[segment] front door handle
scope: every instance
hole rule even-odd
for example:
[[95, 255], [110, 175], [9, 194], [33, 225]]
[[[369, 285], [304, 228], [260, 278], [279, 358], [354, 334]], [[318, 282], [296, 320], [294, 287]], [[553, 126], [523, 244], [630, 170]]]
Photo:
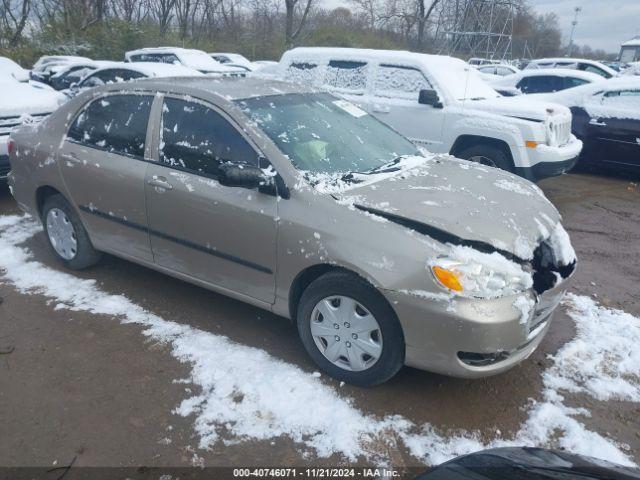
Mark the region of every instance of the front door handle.
[[62, 158], [67, 161], [72, 163], [76, 163], [77, 164], [83, 162], [80, 158], [79, 159], [75, 153], [64, 153], [66, 154], [62, 154]]
[[590, 125], [595, 126], [599, 126], [604, 127], [608, 125], [604, 122], [601, 122], [594, 118], [591, 118], [589, 122]]
[[154, 175], [152, 178], [147, 181], [148, 184], [157, 188], [163, 189], [166, 190], [172, 190], [173, 186], [169, 183], [165, 177], [159, 176]]

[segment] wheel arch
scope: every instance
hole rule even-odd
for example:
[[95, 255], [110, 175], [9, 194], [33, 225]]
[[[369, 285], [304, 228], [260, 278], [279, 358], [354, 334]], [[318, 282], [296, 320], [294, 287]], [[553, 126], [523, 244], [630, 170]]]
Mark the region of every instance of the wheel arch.
[[325, 274], [333, 272], [341, 272], [353, 275], [363, 280], [378, 292], [381, 297], [385, 300], [394, 311], [393, 307], [372, 280], [353, 269], [343, 266], [329, 263], [310, 265], [297, 274], [290, 286], [288, 298], [288, 310], [291, 321], [295, 323], [297, 315], [298, 305], [303, 293], [311, 283]]
[[50, 197], [54, 195], [60, 195], [64, 196], [64, 194], [56, 188], [49, 185], [40, 185], [36, 190], [35, 195], [35, 199], [37, 212], [40, 218], [42, 217], [42, 210], [44, 206], [45, 201]]
[[460, 135], [455, 141], [450, 150], [451, 155], [455, 156], [467, 148], [478, 145], [488, 145], [500, 149], [511, 163], [512, 167], [515, 167], [514, 158], [510, 147], [506, 141], [500, 139], [477, 135]]

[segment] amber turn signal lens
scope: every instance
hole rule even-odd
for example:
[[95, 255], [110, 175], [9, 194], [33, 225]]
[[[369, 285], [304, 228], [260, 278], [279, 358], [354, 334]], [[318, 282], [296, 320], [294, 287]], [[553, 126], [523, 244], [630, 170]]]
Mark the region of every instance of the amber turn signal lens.
[[441, 284], [450, 289], [459, 292], [463, 290], [463, 288], [458, 279], [457, 275], [452, 271], [437, 266], [433, 266], [432, 270], [434, 274]]
[[525, 145], [527, 148], [531, 148], [533, 149], [537, 148], [538, 144], [538, 142], [534, 141], [525, 141]]

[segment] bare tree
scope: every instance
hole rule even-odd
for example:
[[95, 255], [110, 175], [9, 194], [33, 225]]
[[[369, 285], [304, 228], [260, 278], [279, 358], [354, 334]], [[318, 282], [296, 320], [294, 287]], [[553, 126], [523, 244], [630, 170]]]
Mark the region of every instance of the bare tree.
[[162, 36], [166, 34], [174, 15], [173, 11], [177, 0], [153, 0], [151, 4], [151, 11], [158, 23], [159, 29]]
[[25, 28], [29, 15], [31, 7], [31, 0], [23, 0], [17, 3], [11, 0], [3, 0], [0, 9], [0, 20], [3, 30], [7, 36], [9, 47], [15, 47], [19, 43]]
[[[313, 0], [285, 0], [285, 45], [288, 49], [292, 46], [300, 34], [305, 25]], [[295, 24], [296, 14], [302, 5], [305, 5], [297, 26]]]
[[425, 27], [434, 10], [438, 4], [440, 0], [431, 0], [429, 7], [427, 8], [425, 4], [425, 0], [417, 0], [417, 45], [420, 49], [423, 45], [424, 36], [425, 32]]

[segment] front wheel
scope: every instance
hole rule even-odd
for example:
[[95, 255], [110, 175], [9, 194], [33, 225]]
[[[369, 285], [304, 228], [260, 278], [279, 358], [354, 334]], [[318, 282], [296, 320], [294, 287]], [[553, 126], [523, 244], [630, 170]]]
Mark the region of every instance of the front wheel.
[[460, 158], [496, 168], [499, 168], [512, 173], [514, 169], [511, 161], [502, 149], [489, 145], [479, 144], [466, 148], [455, 155]]
[[94, 249], [88, 235], [75, 211], [62, 195], [56, 194], [46, 199], [42, 210], [42, 220], [44, 229], [49, 245], [57, 257], [69, 268], [77, 270], [89, 267], [98, 262], [100, 258], [100, 253]]
[[325, 372], [336, 379], [360, 386], [371, 386], [385, 382], [396, 374], [404, 363], [405, 344], [402, 330], [394, 311], [378, 291], [358, 276], [344, 272], [332, 272], [322, 276], [310, 284], [302, 295], [298, 308], [297, 323], [299, 333], [306, 350], [318, 366]]

